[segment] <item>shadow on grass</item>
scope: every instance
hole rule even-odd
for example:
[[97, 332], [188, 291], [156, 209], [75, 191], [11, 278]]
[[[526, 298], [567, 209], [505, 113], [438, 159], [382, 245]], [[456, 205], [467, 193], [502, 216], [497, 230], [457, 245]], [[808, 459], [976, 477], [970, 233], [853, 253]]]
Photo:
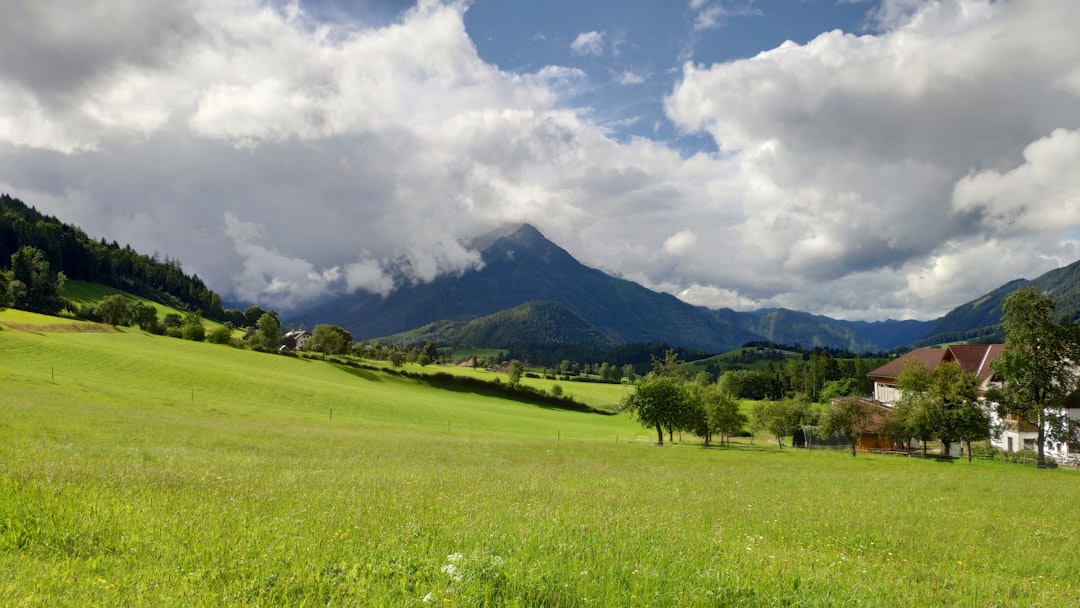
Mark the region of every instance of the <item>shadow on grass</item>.
[[367, 381], [378, 382], [383, 382], [383, 378], [379, 374], [367, 369], [363, 369], [343, 364], [335, 364], [335, 366], [349, 374]]
[[380, 374], [390, 374], [415, 380], [426, 384], [434, 388], [460, 393], [467, 393], [504, 399], [548, 409], [580, 412], [610, 416], [617, 413], [594, 408], [565, 395], [557, 396], [522, 385], [513, 386], [465, 376], [458, 376], [444, 372], [421, 373], [371, 366], [351, 360], [331, 357], [328, 361], [347, 372], [364, 380], [381, 381]]

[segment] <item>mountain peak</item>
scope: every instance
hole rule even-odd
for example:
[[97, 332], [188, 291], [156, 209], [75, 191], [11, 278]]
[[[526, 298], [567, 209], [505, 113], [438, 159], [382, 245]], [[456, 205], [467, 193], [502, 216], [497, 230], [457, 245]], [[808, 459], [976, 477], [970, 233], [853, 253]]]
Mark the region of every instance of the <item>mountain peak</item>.
[[469, 244], [471, 248], [481, 251], [488, 249], [497, 242], [503, 239], [507, 239], [524, 244], [534, 243], [547, 240], [541, 232], [529, 223], [517, 223], [515, 224], [505, 224], [473, 239]]

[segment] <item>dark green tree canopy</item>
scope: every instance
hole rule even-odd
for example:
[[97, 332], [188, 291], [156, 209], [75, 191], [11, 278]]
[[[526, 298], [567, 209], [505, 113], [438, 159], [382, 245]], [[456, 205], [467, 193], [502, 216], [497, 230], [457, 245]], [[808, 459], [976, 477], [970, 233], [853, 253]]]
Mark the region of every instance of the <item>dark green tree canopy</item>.
[[29, 311], [52, 315], [61, 311], [67, 305], [61, 296], [65, 279], [65, 274], [54, 272], [43, 252], [35, 247], [22, 246], [11, 257], [11, 283], [10, 288], [14, 307]]
[[[186, 275], [178, 261], [136, 253], [130, 246], [121, 247], [117, 242], [95, 241], [77, 227], [60, 222], [57, 218], [43, 214], [19, 200], [6, 195], [0, 195], [0, 265], [24, 246], [38, 250], [53, 272], [75, 280], [82, 280], [106, 285], [181, 309], [198, 310], [208, 318], [223, 320], [224, 313], [219, 295], [211, 291], [198, 277]], [[59, 310], [54, 302], [47, 302], [43, 308]], [[30, 292], [29, 284], [15, 276]]]
[[354, 342], [350, 332], [339, 326], [330, 324], [317, 324], [312, 331], [312, 335], [306, 345], [308, 349], [328, 355], [334, 355], [347, 353]]

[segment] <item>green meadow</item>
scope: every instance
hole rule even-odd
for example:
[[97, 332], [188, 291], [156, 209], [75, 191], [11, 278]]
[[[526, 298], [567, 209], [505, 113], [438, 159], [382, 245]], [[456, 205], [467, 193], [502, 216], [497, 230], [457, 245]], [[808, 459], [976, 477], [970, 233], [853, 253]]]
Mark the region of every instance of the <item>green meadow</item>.
[[[1080, 560], [1074, 544], [1080, 524], [1080, 474], [1066, 470], [1040, 470], [1002, 462], [943, 462], [838, 452], [782, 450], [766, 439], [704, 449], [696, 439], [658, 449], [649, 442], [651, 433], [626, 417], [566, 411], [462, 391], [443, 390], [394, 374], [148, 335], [135, 331], [66, 331], [16, 311], [0, 312], [0, 606], [1075, 606], [1080, 604]], [[614, 404], [622, 387], [565, 382], [563, 388], [596, 408]]]

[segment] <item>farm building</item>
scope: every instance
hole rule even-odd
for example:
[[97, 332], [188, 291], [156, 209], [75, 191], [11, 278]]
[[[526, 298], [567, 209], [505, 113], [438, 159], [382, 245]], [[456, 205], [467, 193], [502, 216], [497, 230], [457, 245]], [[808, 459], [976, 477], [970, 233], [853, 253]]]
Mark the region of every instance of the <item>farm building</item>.
[[[942, 362], [955, 361], [964, 371], [977, 374], [981, 382], [980, 393], [983, 398], [997, 380], [991, 364], [999, 358], [1004, 350], [1004, 344], [954, 345], [943, 348], [923, 348], [917, 349], [874, 370], [868, 374], [874, 383], [874, 399], [888, 409], [899, 401], [901, 393], [896, 383], [905, 366], [914, 363], [922, 363], [932, 374]], [[1010, 452], [1036, 449], [1038, 433], [1036, 427], [1011, 417], [999, 418], [994, 408], [990, 408], [992, 421], [1000, 431], [998, 435], [991, 438], [991, 446]], [[1068, 444], [1047, 441], [1045, 448], [1047, 454], [1057, 459], [1068, 459], [1071, 454]], [[1080, 422], [1080, 394], [1075, 394], [1061, 413]]]
[[929, 372], [933, 373], [941, 363], [948, 361], [956, 361], [965, 372], [976, 373], [982, 382], [981, 392], [984, 396], [991, 385], [994, 374], [991, 364], [999, 358], [1005, 347], [1000, 343], [987, 345], [955, 345], [944, 348], [923, 348], [917, 349], [868, 373], [874, 384], [874, 399], [890, 408], [899, 400], [901, 393], [896, 384], [897, 379], [907, 365], [920, 363], [925, 366]]
[[306, 344], [307, 340], [311, 338], [312, 334], [302, 329], [287, 332], [282, 337], [282, 349], [287, 350], [302, 350]]

